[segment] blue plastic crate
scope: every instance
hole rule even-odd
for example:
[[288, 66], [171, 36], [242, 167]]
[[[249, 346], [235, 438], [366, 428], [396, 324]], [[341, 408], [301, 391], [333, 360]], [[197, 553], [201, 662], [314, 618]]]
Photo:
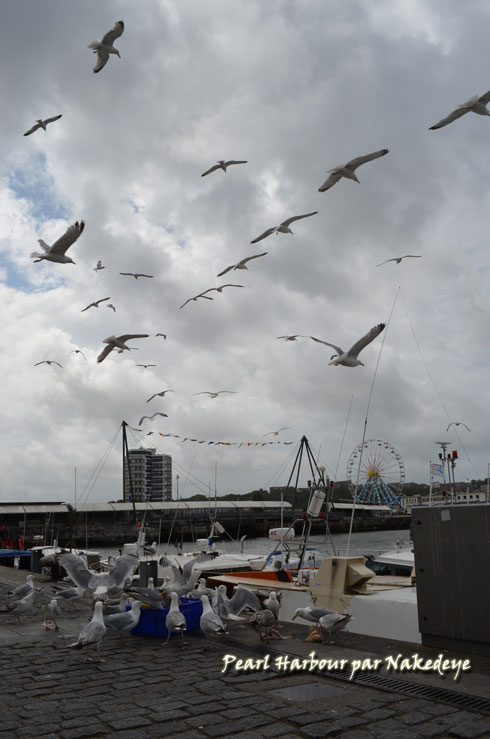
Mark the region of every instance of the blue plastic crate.
[[[165, 622], [169, 609], [160, 610], [143, 607], [141, 610], [140, 618], [137, 626], [131, 630], [131, 634], [156, 637], [161, 638], [167, 638], [168, 633]], [[179, 605], [180, 610], [186, 618], [187, 626], [188, 631], [199, 628], [200, 619], [202, 612], [202, 603], [199, 599], [189, 598], [182, 601]]]

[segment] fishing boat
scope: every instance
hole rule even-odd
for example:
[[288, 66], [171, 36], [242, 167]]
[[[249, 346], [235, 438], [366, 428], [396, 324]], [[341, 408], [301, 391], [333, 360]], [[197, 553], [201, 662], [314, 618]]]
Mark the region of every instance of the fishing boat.
[[[296, 609], [316, 606], [342, 613], [348, 613], [353, 617], [346, 629], [350, 632], [420, 643], [415, 582], [413, 575], [414, 561], [413, 551], [400, 546], [392, 552], [387, 552], [368, 559], [362, 555], [355, 555], [318, 552], [307, 546], [313, 521], [323, 515], [328, 529], [328, 506], [325, 510], [326, 488], [321, 469], [312, 464], [313, 481], [307, 510], [302, 521], [295, 521], [291, 528], [303, 522], [302, 535], [297, 539], [282, 535], [270, 555], [252, 570], [213, 576], [209, 581], [210, 586], [224, 584], [231, 592], [238, 584], [264, 596], [274, 591], [280, 600], [279, 621], [293, 621]], [[305, 439], [305, 450], [309, 449]]]

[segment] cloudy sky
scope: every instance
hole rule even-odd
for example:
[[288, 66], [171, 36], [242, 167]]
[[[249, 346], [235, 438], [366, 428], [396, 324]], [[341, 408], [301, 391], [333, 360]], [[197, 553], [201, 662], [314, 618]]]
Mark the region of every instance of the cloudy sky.
[[[2, 114], [0, 217], [1, 385], [0, 500], [73, 500], [75, 471], [79, 496], [96, 503], [122, 496], [120, 421], [143, 430], [130, 432], [129, 444], [154, 446], [172, 456], [183, 498], [216, 485], [219, 494], [285, 484], [301, 437], [305, 435], [332, 479], [345, 479], [350, 454], [363, 437], [386, 441], [400, 453], [407, 481], [427, 482], [429, 459], [436, 460], [440, 440], [459, 452], [457, 479], [486, 477], [488, 460], [490, 269], [487, 223], [490, 206], [490, 119], [470, 113], [439, 131], [427, 129], [473, 95], [489, 90], [488, 53], [489, 3], [427, 0], [206, 0], [152, 0], [143, 9], [129, 1], [20, 0], [3, 4], [0, 31]], [[275, 337], [292, 334], [311, 335], [347, 348], [380, 321], [389, 325], [361, 355], [365, 367], [328, 366], [333, 350], [308, 338], [286, 341]], [[77, 264], [34, 263], [30, 256], [40, 237], [51, 245], [75, 220], [85, 220], [85, 231], [69, 253]], [[385, 147], [389, 154], [356, 170], [362, 184], [343, 179], [326, 193], [317, 192], [330, 168]], [[126, 30], [115, 44], [121, 53], [96, 75], [89, 43], [102, 37], [121, 18]], [[96, 362], [106, 336], [146, 332], [150, 337], [129, 342], [136, 349]], [[286, 218], [314, 211], [319, 214], [293, 224], [294, 234], [274, 234], [252, 246], [249, 241]], [[227, 282], [244, 286], [227, 289], [179, 309], [186, 299]], [[264, 252], [268, 255], [220, 278], [216, 274], [245, 257]], [[219, 159], [248, 160], [246, 164], [200, 176]], [[60, 114], [63, 118], [24, 138], [36, 119]], [[91, 301], [109, 296], [117, 312], [102, 306], [81, 312]], [[376, 267], [380, 262], [406, 253], [422, 257]], [[140, 417], [158, 411], [169, 414], [139, 426]], [[145, 272], [154, 279], [123, 277], [119, 272]], [[194, 392], [232, 390], [214, 399]], [[169, 388], [174, 392], [146, 403], [150, 395]], [[34, 364], [49, 358], [64, 367]], [[106, 269], [93, 271], [99, 258]]]

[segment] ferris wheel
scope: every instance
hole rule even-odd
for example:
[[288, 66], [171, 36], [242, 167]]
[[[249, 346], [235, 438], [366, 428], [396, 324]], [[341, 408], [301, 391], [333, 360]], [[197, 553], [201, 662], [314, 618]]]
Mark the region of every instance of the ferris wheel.
[[350, 455], [347, 466], [347, 480], [352, 497], [358, 484], [356, 500], [360, 503], [387, 505], [394, 509], [398, 504], [401, 489], [405, 481], [405, 471], [402, 458], [398, 451], [388, 442], [377, 439], [372, 439], [357, 445]]

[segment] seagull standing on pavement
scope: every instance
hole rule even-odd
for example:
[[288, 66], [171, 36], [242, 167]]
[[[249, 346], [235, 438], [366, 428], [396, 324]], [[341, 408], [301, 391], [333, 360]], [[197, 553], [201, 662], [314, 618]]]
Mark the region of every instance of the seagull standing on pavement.
[[314, 215], [318, 213], [318, 211], [313, 212], [289, 218], [280, 223], [278, 226], [269, 228], [259, 236], [254, 239], [250, 243], [254, 244], [270, 235], [275, 232], [276, 234], [281, 233], [288, 233], [293, 234], [293, 233], [289, 226], [294, 222], [298, 220], [306, 218]]
[[41, 239], [37, 241], [44, 250], [44, 254], [37, 252], [32, 252], [30, 256], [37, 262], [43, 260], [60, 263], [75, 263], [71, 258], [66, 256], [66, 252], [71, 245], [79, 238], [84, 229], [84, 221], [77, 221], [72, 225], [66, 231], [54, 244], [50, 246]]
[[324, 183], [319, 187], [319, 192], [323, 192], [329, 189], [339, 181], [342, 177], [347, 178], [359, 183], [359, 181], [354, 171], [361, 165], [383, 156], [390, 152], [388, 149], [383, 149], [373, 153], [355, 158], [343, 165], [339, 165], [329, 170], [330, 175]]
[[341, 365], [349, 367], [354, 367], [360, 365], [365, 366], [362, 362], [357, 359], [358, 354], [382, 332], [385, 327], [385, 323], [380, 323], [372, 328], [367, 334], [358, 341], [346, 352], [339, 347], [328, 342], [323, 341], [312, 336], [309, 337], [315, 341], [331, 347], [335, 349], [337, 354], [332, 355], [329, 365]]
[[121, 36], [124, 30], [124, 24], [121, 20], [116, 22], [113, 28], [105, 34], [100, 42], [94, 41], [87, 46], [92, 49], [97, 56], [96, 66], [92, 69], [94, 73], [98, 73], [107, 63], [110, 54], [114, 54], [120, 58], [120, 53], [113, 45], [114, 41]]
[[61, 114], [47, 119], [37, 119], [35, 124], [27, 131], [24, 134], [25, 137], [30, 135], [40, 128], [42, 128], [46, 133], [46, 128], [48, 124], [55, 121], [60, 119], [62, 116]]
[[184, 614], [180, 611], [178, 603], [179, 597], [176, 592], [170, 592], [171, 603], [170, 608], [165, 621], [165, 627], [167, 628], [168, 634], [165, 644], [167, 646], [172, 632], [180, 632], [182, 639], [182, 647], [184, 647], [186, 643], [184, 640], [184, 636], [183, 632], [187, 630], [187, 623]]
[[[94, 613], [91, 621], [87, 625], [83, 627], [79, 634], [77, 642], [67, 645], [68, 648], [77, 649], [81, 649], [87, 646], [92, 645], [96, 646], [97, 650], [97, 655], [96, 662], [100, 662], [105, 661], [100, 658], [100, 646], [103, 638], [106, 632], [102, 611], [103, 611], [103, 604], [100, 600], [95, 603]], [[92, 658], [86, 658], [90, 661]]]

